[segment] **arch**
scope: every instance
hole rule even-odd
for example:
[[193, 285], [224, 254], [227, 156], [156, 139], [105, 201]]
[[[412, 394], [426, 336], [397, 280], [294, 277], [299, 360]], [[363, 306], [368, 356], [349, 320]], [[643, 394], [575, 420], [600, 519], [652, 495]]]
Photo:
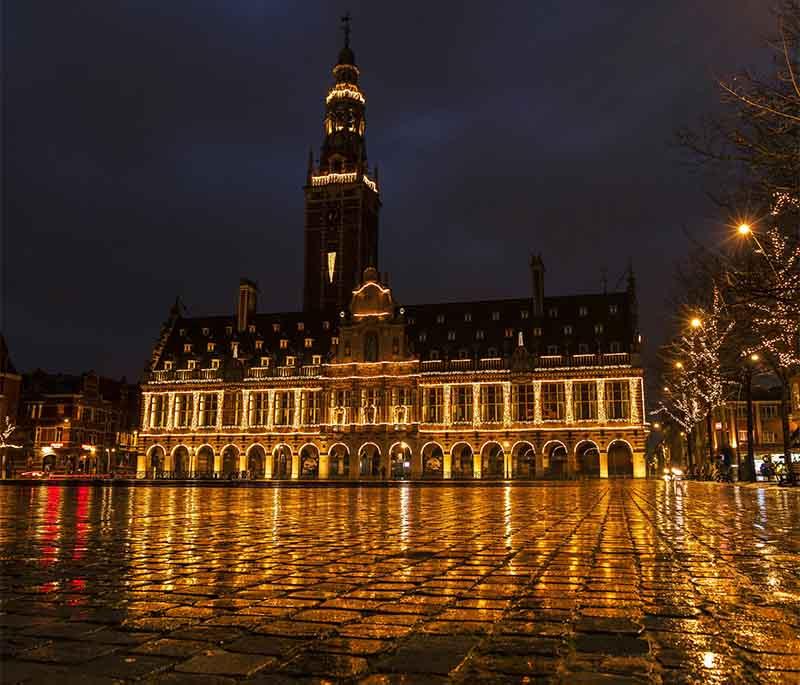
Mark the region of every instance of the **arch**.
[[532, 443], [524, 440], [520, 440], [513, 444], [511, 451], [512, 457], [512, 477], [524, 479], [533, 479], [535, 476], [535, 449]]
[[610, 442], [607, 449], [608, 455], [608, 478], [629, 478], [634, 476], [633, 453], [633, 449], [629, 442], [623, 439], [618, 438]]
[[579, 477], [588, 478], [600, 478], [600, 453], [598, 445], [592, 440], [585, 439], [578, 442], [575, 446], [575, 456], [577, 472]]
[[379, 446], [373, 442], [368, 442], [363, 444], [359, 449], [359, 475], [362, 477], [379, 477], [386, 474], [381, 474], [381, 452]]
[[505, 454], [502, 445], [494, 440], [490, 440], [483, 444], [480, 451], [481, 459], [481, 477], [484, 479], [503, 479], [505, 476]]
[[195, 467], [195, 472], [198, 477], [203, 478], [214, 478], [214, 470], [215, 454], [213, 449], [210, 445], [206, 444], [200, 447], [196, 450]]
[[265, 476], [266, 460], [266, 453], [264, 448], [261, 444], [255, 443], [248, 448], [246, 452], [247, 460], [247, 470], [251, 479], [263, 479]]
[[239, 467], [239, 457], [240, 451], [238, 447], [232, 444], [226, 444], [221, 451], [221, 478], [232, 479], [237, 478], [241, 475]]
[[274, 448], [272, 454], [273, 460], [272, 479], [291, 479], [293, 461], [293, 453], [291, 447], [285, 443], [278, 443]]
[[42, 470], [51, 472], [55, 471], [57, 463], [57, 458], [55, 453], [51, 452], [44, 455], [42, 462]]
[[329, 478], [348, 478], [350, 473], [350, 449], [342, 442], [331, 445], [328, 450], [329, 460]]
[[412, 452], [410, 446], [403, 441], [394, 443], [389, 449], [391, 478], [397, 480], [406, 480], [411, 478], [411, 466]]
[[175, 478], [188, 478], [191, 474], [190, 470], [191, 466], [191, 462], [189, 449], [184, 445], [181, 444], [172, 449], [172, 473]]
[[546, 459], [545, 471], [547, 476], [551, 478], [565, 478], [567, 474], [568, 450], [565, 444], [559, 440], [549, 440], [543, 447], [543, 455]]
[[454, 479], [464, 478], [468, 479], [474, 477], [474, 451], [471, 445], [466, 442], [462, 441], [454, 444], [451, 448], [451, 474]]
[[166, 463], [166, 452], [163, 446], [159, 444], [155, 444], [150, 447], [147, 452], [146, 467], [146, 476], [149, 478], [158, 478], [163, 477]]
[[424, 444], [421, 450], [422, 470], [422, 478], [439, 479], [443, 478], [444, 468], [444, 454], [442, 446], [434, 440]]
[[307, 479], [317, 479], [319, 476], [319, 449], [312, 443], [306, 443], [298, 451], [299, 456], [300, 478]]

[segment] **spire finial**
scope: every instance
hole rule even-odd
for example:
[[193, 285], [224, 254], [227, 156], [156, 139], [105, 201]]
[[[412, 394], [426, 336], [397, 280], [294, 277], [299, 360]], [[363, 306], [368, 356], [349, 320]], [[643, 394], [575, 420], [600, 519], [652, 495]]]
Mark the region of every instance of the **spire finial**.
[[348, 10], [341, 18], [342, 28], [344, 35], [344, 47], [349, 49], [350, 45], [350, 36], [351, 28], [350, 24], [352, 19], [350, 14]]

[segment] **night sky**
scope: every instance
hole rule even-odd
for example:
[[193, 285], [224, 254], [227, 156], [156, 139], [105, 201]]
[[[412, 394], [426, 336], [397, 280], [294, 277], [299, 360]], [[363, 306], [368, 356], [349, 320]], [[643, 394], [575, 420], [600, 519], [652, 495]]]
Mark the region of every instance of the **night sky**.
[[599, 291], [604, 266], [611, 289], [620, 282], [630, 257], [637, 272], [642, 330], [651, 352], [668, 332], [671, 314], [666, 302], [674, 263], [689, 248], [687, 233], [706, 240], [724, 219], [705, 196], [706, 181], [684, 166], [671, 142], [675, 129], [718, 107], [714, 78], [748, 65], [765, 69], [771, 56], [763, 41], [773, 28], [767, 0], [660, 0], [491, 2], [267, 2], [263, 0], [50, 0], [7, 0], [5, 123], [6, 336], [17, 368], [138, 376], [172, 302], [179, 294], [192, 314], [233, 314], [240, 275], [260, 282], [259, 311], [297, 310], [302, 298], [303, 192], [308, 148], [320, 149], [325, 93], [341, 42], [338, 17], [348, 8], [353, 16], [353, 44], [367, 101], [367, 141], [370, 165], [379, 163], [382, 198], [380, 265], [400, 302], [413, 303], [529, 295], [528, 252], [542, 252], [549, 295]]

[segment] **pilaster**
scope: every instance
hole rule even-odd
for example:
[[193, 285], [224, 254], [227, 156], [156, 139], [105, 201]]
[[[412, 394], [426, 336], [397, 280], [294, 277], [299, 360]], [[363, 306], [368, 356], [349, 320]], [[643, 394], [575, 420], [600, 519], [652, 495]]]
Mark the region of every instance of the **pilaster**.
[[573, 390], [572, 380], [565, 380], [564, 383], [565, 411], [565, 423], [570, 424], [574, 423], [573, 401], [572, 402]]
[[534, 387], [534, 423], [538, 425], [542, 423], [542, 403], [541, 399], [542, 385], [542, 381], [534, 381], [533, 385]]
[[480, 384], [474, 383], [472, 386], [473, 413], [472, 422], [474, 427], [478, 427], [481, 425], [480, 404]]

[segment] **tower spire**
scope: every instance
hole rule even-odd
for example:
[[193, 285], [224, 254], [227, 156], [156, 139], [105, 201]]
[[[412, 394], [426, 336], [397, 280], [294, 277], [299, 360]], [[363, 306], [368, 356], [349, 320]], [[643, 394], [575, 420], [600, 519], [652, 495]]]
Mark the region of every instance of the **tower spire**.
[[350, 45], [350, 41], [351, 23], [352, 18], [349, 11], [342, 16], [340, 20], [342, 24], [342, 30], [344, 34], [344, 47], [349, 49]]

